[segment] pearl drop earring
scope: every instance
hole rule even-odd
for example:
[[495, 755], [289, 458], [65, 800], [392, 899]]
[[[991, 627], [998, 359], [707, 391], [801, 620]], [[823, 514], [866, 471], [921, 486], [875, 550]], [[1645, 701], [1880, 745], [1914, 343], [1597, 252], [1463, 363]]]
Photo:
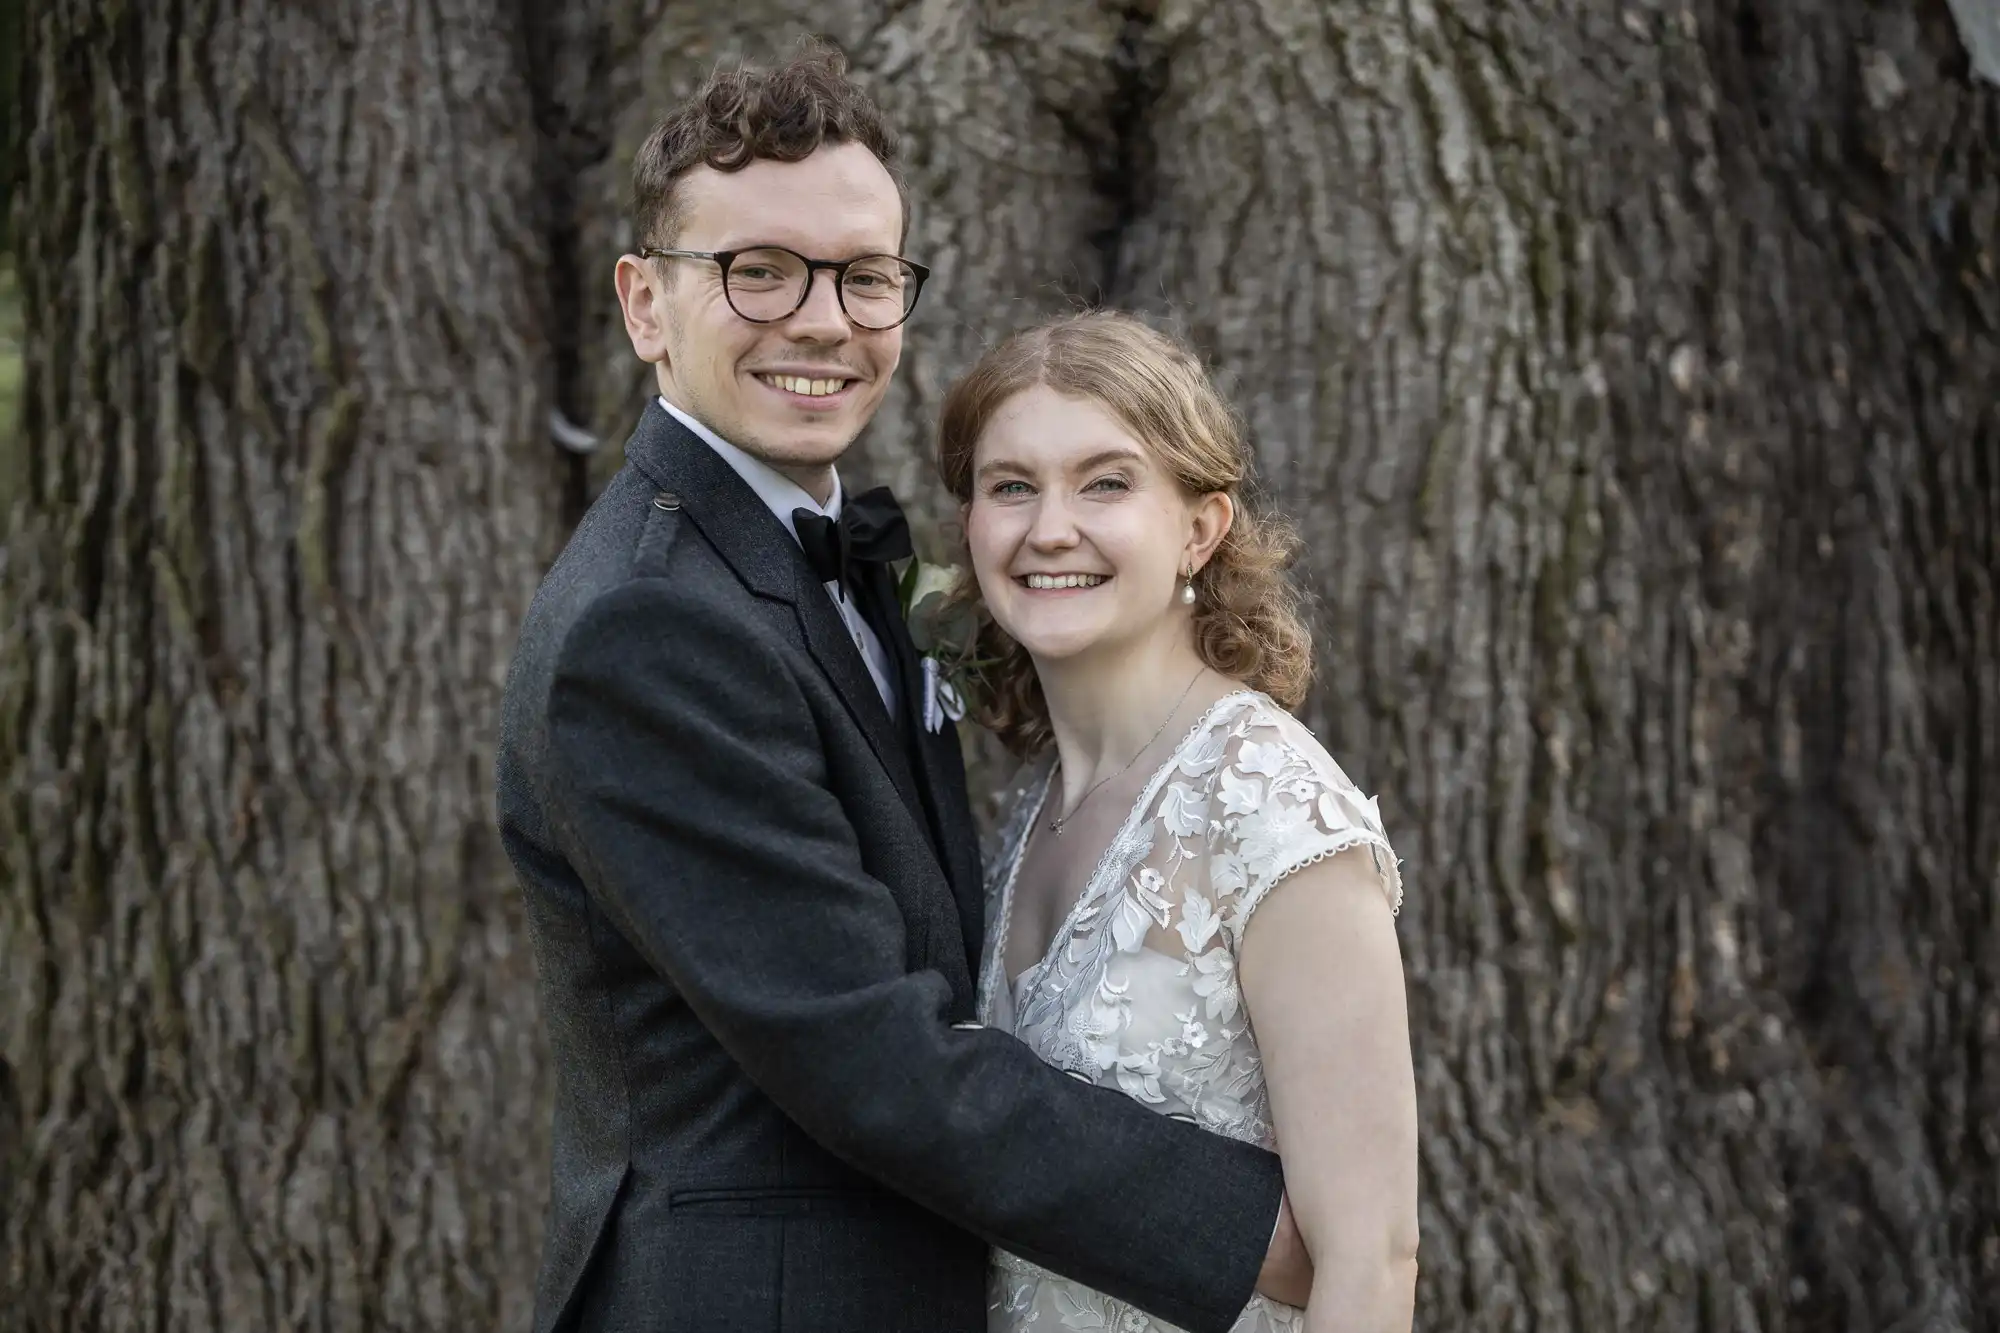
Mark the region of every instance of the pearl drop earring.
[[1193, 606], [1198, 598], [1192, 582], [1194, 571], [1191, 563], [1187, 566], [1186, 579], [1179, 598], [1184, 606]]

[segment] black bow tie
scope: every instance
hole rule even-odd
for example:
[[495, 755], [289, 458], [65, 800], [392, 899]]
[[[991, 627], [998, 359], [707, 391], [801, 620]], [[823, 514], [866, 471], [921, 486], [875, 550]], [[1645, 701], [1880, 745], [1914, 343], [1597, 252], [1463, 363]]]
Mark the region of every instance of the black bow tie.
[[801, 507], [792, 512], [794, 526], [807, 560], [822, 582], [848, 585], [856, 562], [886, 562], [909, 558], [914, 552], [905, 516], [888, 488], [882, 487], [845, 499], [839, 521]]

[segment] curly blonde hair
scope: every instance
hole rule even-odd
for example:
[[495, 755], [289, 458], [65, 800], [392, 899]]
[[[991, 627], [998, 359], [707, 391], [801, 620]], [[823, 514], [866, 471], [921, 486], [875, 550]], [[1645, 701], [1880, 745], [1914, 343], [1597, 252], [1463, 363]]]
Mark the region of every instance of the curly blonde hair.
[[[1251, 460], [1241, 427], [1190, 347], [1128, 315], [1094, 310], [1019, 331], [988, 351], [948, 392], [941, 411], [938, 463], [943, 482], [962, 504], [971, 503], [977, 442], [1004, 403], [1037, 384], [1102, 405], [1148, 448], [1189, 495], [1227, 494], [1237, 507], [1227, 534], [1194, 580], [1193, 634], [1198, 655], [1214, 670], [1263, 692], [1288, 710], [1301, 704], [1312, 677], [1312, 645], [1296, 589], [1287, 576], [1298, 542], [1286, 520], [1245, 502]], [[1053, 739], [1047, 707], [1029, 654], [996, 625], [980, 601], [968, 560], [951, 600], [975, 607], [979, 628], [973, 655], [990, 665], [980, 673], [976, 715], [1017, 755], [1034, 755]]]

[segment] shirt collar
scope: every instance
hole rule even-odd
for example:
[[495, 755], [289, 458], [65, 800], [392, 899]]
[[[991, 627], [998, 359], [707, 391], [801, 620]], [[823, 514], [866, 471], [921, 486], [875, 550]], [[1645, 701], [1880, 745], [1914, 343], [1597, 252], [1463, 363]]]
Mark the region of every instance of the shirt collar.
[[702, 440], [747, 483], [796, 541], [797, 534], [792, 515], [793, 509], [802, 508], [837, 520], [842, 510], [843, 492], [838, 472], [834, 471], [834, 487], [829, 503], [823, 506], [795, 482], [769, 465], [727, 442], [704, 424], [662, 396], [658, 398], [661, 407]]

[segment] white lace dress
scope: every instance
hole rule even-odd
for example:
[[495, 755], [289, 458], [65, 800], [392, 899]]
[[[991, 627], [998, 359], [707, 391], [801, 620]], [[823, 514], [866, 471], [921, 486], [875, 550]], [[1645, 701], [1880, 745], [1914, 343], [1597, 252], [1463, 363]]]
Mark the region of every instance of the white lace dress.
[[[989, 934], [980, 975], [980, 1020], [1024, 1040], [1047, 1062], [1080, 1079], [1120, 1090], [1162, 1113], [1192, 1121], [1214, 1132], [1275, 1149], [1268, 1098], [1254, 1039], [1237, 984], [1236, 966], [1245, 927], [1272, 886], [1303, 867], [1355, 846], [1369, 846], [1391, 906], [1401, 906], [1400, 875], [1373, 798], [1363, 796], [1305, 727], [1261, 693], [1245, 690], [1228, 695], [1211, 707], [1148, 781], [1041, 960], [1008, 986], [1004, 967], [1015, 880], [1028, 833], [1047, 801], [1052, 762], [1029, 788], [1005, 830], [988, 882]], [[1111, 1333], [1170, 1333], [1171, 1325], [1000, 1250], [995, 1252], [989, 1302], [989, 1331], [1107, 1330]], [[1294, 1333], [1304, 1325], [1302, 1311], [1257, 1297], [1246, 1308], [1231, 1333]]]

